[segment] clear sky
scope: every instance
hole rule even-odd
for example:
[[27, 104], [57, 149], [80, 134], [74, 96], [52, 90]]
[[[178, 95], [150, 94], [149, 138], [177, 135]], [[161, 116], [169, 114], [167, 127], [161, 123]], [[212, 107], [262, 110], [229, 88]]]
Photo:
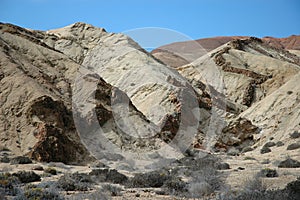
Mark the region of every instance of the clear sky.
[[62, 27], [79, 21], [88, 23], [96, 26], [105, 28], [109, 32], [125, 32], [131, 29], [147, 27], [157, 27], [169, 29], [180, 32], [192, 39], [202, 38], [216, 36], [224, 36], [241, 35], [261, 37], [265, 36], [284, 37], [294, 34], [300, 35], [300, 0], [126, 0], [52, 0], [0, 0], [0, 21], [11, 23], [28, 28], [42, 30], [47, 30]]

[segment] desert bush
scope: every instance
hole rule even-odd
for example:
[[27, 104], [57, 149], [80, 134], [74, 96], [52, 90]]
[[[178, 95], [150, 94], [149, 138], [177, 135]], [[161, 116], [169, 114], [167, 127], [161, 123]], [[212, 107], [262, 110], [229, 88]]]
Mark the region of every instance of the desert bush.
[[52, 167], [47, 167], [49, 168], [44, 169], [44, 172], [52, 175], [57, 175], [57, 170], [56, 169]]
[[243, 153], [251, 151], [253, 151], [253, 148], [248, 146], [246, 147], [244, 147], [241, 152]]
[[97, 160], [98, 161], [95, 161], [92, 163], [90, 165], [91, 168], [107, 168], [107, 166], [103, 163], [101, 161]]
[[235, 156], [239, 155], [240, 151], [237, 149], [233, 147], [229, 149], [227, 153], [227, 155], [234, 156]]
[[269, 147], [265, 146], [263, 146], [260, 151], [261, 154], [263, 154], [271, 152], [271, 149]]
[[18, 191], [18, 188], [17, 188], [20, 183], [20, 181], [17, 177], [13, 176], [9, 173], [0, 173], [0, 191], [1, 189], [3, 193], [7, 195], [16, 195]]
[[278, 177], [278, 174], [276, 170], [275, 169], [265, 168], [261, 170], [258, 174], [258, 176], [263, 177], [270, 177], [268, 178], [274, 177]]
[[88, 174], [93, 177], [96, 182], [109, 182], [118, 184], [122, 184], [126, 182], [127, 182], [128, 178], [124, 175], [118, 172], [117, 170], [113, 169], [94, 169]]
[[284, 143], [282, 141], [278, 141], [276, 144], [277, 147], [284, 146]]
[[9, 163], [10, 161], [10, 159], [6, 156], [4, 156], [0, 158], [0, 162], [3, 163]]
[[257, 160], [255, 158], [248, 156], [247, 156], [243, 159], [246, 160]]
[[127, 186], [130, 187], [138, 188], [151, 187], [159, 187], [163, 186], [164, 182], [168, 179], [170, 178], [168, 173], [163, 172], [159, 171], [152, 171], [154, 172], [140, 173], [136, 174], [130, 179], [129, 180]]
[[255, 191], [250, 191], [244, 190], [236, 196], [229, 199], [227, 200], [282, 200], [289, 199], [289, 194], [281, 190], [273, 190], [259, 191], [261, 190]]
[[32, 162], [33, 161], [29, 158], [24, 156], [18, 156], [13, 158], [12, 158], [10, 162], [10, 164], [31, 164]]
[[292, 182], [288, 183], [285, 189], [287, 193], [288, 193], [291, 198], [292, 199], [296, 199], [294, 200], [298, 199], [296, 200], [300, 199], [300, 177], [298, 177], [297, 180], [296, 180]]
[[220, 164], [220, 160], [216, 157], [212, 155], [209, 154], [205, 156], [200, 158], [187, 157], [181, 158], [183, 159], [178, 160], [178, 162], [180, 166], [184, 166], [188, 168], [192, 171], [195, 171], [207, 168], [207, 167], [212, 168], [216, 168], [216, 166]]
[[[240, 191], [236, 192], [231, 191], [227, 191], [218, 195], [216, 199], [219, 200], [297, 200], [297, 196], [289, 190], [287, 189], [288, 185], [284, 190], [278, 189], [267, 190], [267, 188], [263, 186], [259, 173], [254, 178], [245, 182], [244, 186]], [[290, 183], [293, 184], [295, 183]]]
[[263, 146], [267, 147], [271, 147], [276, 146], [276, 143], [274, 142], [270, 142], [272, 141], [265, 143], [265, 145]]
[[66, 191], [87, 191], [91, 186], [91, 185], [93, 182], [90, 177], [89, 175], [81, 173], [76, 173], [78, 172], [71, 174], [66, 174], [59, 178], [58, 182], [57, 183], [58, 187]]
[[39, 187], [29, 184], [24, 187], [23, 191], [19, 192], [20, 193], [16, 196], [15, 200], [49, 200], [47, 199], [56, 200], [61, 200], [65, 198], [61, 197], [57, 190], [51, 189], [47, 189]]
[[127, 187], [136, 188], [155, 187], [162, 187], [165, 181], [172, 177], [169, 176], [169, 175], [168, 171], [162, 170], [156, 170], [158, 171], [154, 171], [145, 173], [138, 173], [134, 175], [135, 176], [129, 179], [127, 184], [126, 185]]
[[300, 162], [296, 160], [290, 159], [292, 158], [288, 158], [285, 160], [280, 162], [278, 166], [280, 168], [300, 168]]
[[288, 145], [287, 150], [294, 150], [300, 148], [300, 143], [295, 143]]
[[101, 191], [104, 193], [109, 195], [110, 196], [122, 196], [121, 192], [122, 190], [122, 188], [120, 187], [109, 184], [105, 184], [104, 186], [103, 184]]
[[16, 177], [23, 183], [28, 183], [38, 181], [42, 180], [41, 179], [41, 177], [39, 175], [32, 171], [20, 171], [16, 173], [11, 174]]
[[8, 148], [8, 147], [1, 145], [0, 146], [0, 152], [3, 151], [10, 151]]
[[220, 163], [216, 164], [216, 168], [219, 170], [225, 170], [230, 169], [230, 165], [228, 163], [222, 162], [224, 163]]
[[290, 137], [294, 139], [297, 138], [299, 138], [300, 136], [300, 132], [296, 131], [294, 131], [291, 135], [290, 133]]
[[66, 200], [111, 200], [111, 196], [110, 198], [105, 192], [104, 194], [101, 190], [103, 189], [98, 189], [98, 190], [86, 193], [76, 193], [69, 197], [65, 197]]
[[189, 189], [188, 189], [190, 196], [190, 197], [195, 198], [197, 198], [207, 196], [211, 194], [212, 192], [213, 194], [213, 190], [211, 186], [211, 185], [204, 181], [202, 182], [197, 182], [189, 185]]
[[31, 169], [33, 170], [42, 171], [45, 169], [43, 167], [38, 165], [39, 166], [35, 166]]
[[261, 164], [269, 164], [271, 161], [269, 159], [265, 159], [261, 161]]
[[223, 189], [225, 187], [224, 180], [221, 173], [215, 168], [210, 167], [206, 167], [201, 170], [193, 172], [191, 176], [192, 180], [188, 185], [188, 190], [189, 192], [188, 197], [196, 198], [200, 198], [211, 194], [215, 192], [215, 191], [219, 191]]
[[186, 193], [188, 191], [187, 188], [187, 183], [186, 183], [180, 179], [182, 178], [176, 177], [171, 177], [165, 181], [162, 187], [163, 189], [164, 194], [178, 195]]

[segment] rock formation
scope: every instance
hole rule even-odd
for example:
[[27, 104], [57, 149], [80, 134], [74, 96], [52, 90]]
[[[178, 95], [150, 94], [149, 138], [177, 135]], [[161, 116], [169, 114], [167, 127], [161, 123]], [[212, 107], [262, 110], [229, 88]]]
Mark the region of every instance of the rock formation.
[[176, 64], [176, 70], [153, 56], [164, 51], [147, 52], [128, 36], [106, 32], [103, 28], [98, 28], [82, 23], [76, 23], [66, 27], [45, 32], [25, 29], [11, 24], [0, 24], [0, 106], [0, 142], [18, 156], [25, 154], [36, 160], [49, 162], [53, 161], [69, 163], [85, 163], [95, 159], [122, 160], [123, 156], [141, 154], [145, 155], [144, 159], [150, 159], [157, 152], [161, 158], [177, 158], [178, 154], [183, 155], [188, 148], [228, 149], [232, 146], [243, 148], [246, 144], [253, 144], [272, 135], [276, 136], [276, 141], [287, 137], [290, 132], [299, 129], [298, 110], [298, 86], [300, 58], [281, 47], [297, 49], [297, 43], [287, 42], [295, 40], [278, 40], [267, 38], [260, 39], [251, 37], [218, 38], [213, 43], [207, 42], [205, 49], [198, 45], [199, 55], [193, 54], [194, 47], [184, 52], [185, 57], [177, 57], [171, 65]]
[[[199, 58], [209, 52], [231, 41], [238, 39], [245, 39], [250, 37], [240, 36], [228, 36], [226, 37], [219, 37], [207, 38], [191, 41], [178, 42], [162, 46], [155, 49], [151, 52], [152, 55], [168, 65], [176, 68], [187, 64]], [[266, 37], [262, 38], [262, 42], [271, 46], [278, 49], [284, 49], [293, 51], [293, 53], [297, 53], [300, 49], [300, 35], [293, 35], [286, 38], [282, 38]]]

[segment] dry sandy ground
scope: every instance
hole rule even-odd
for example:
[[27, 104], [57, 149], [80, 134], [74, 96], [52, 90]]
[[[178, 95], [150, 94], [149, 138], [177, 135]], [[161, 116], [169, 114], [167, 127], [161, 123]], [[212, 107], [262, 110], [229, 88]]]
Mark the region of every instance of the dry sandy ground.
[[[231, 190], [240, 190], [243, 185], [254, 177], [260, 170], [265, 168], [276, 169], [279, 175], [278, 177], [272, 178], [263, 178], [262, 181], [265, 186], [270, 189], [281, 189], [285, 187], [287, 183], [295, 180], [300, 174], [300, 168], [279, 168], [277, 167], [280, 161], [284, 160], [288, 156], [299, 161], [300, 159], [299, 149], [290, 151], [286, 151], [284, 146], [282, 147], [272, 147], [272, 152], [265, 154], [261, 154], [256, 150], [237, 156], [229, 156], [225, 154], [218, 154], [223, 160], [229, 164], [231, 169], [223, 171], [226, 178], [226, 183], [230, 186]], [[37, 166], [41, 166], [45, 169], [48, 167], [54, 167], [60, 174], [49, 177], [43, 177], [41, 181], [46, 181], [57, 180], [62, 174], [79, 172], [80, 173], [88, 173], [93, 169], [88, 166], [82, 166], [66, 165], [62, 163], [34, 163], [30, 164], [20, 165], [12, 165], [8, 163], [0, 163], [0, 172], [9, 172], [11, 173], [23, 170], [29, 171]], [[162, 199], [160, 200], [189, 199], [187, 198], [182, 198], [163, 195], [158, 195], [154, 192], [160, 189], [153, 188], [125, 188], [122, 192], [122, 196], [113, 197], [111, 198], [116, 200], [137, 199], [146, 199], [151, 200]], [[64, 192], [66, 199], [78, 199], [73, 197], [74, 192]], [[43, 174], [43, 171], [34, 170], [38, 174]], [[88, 191], [89, 194], [94, 191]], [[102, 199], [100, 196], [96, 199]], [[266, 162], [267, 159], [270, 162]]]

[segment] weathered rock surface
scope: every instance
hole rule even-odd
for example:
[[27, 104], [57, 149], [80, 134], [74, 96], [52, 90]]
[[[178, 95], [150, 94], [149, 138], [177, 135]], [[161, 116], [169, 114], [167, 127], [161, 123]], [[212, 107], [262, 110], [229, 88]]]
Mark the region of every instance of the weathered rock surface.
[[[175, 70], [167, 67], [158, 61], [140, 47], [132, 40], [125, 35], [108, 33], [103, 29], [82, 23], [77, 23], [64, 28], [46, 32], [29, 30], [9, 24], [0, 24], [1, 62], [0, 75], [1, 79], [1, 127], [0, 138], [4, 146], [8, 147], [17, 155], [27, 154], [32, 158], [40, 161], [73, 162], [83, 162], [91, 159], [89, 145], [98, 136], [93, 130], [93, 123], [99, 124], [103, 135], [119, 149], [136, 151], [138, 149], [144, 151], [156, 149], [166, 143], [175, 146], [182, 141], [186, 142], [177, 148], [185, 150], [192, 143], [193, 137], [198, 131], [199, 109], [198, 101], [199, 97], [188, 82]], [[167, 149], [163, 152], [167, 155], [171, 153]], [[87, 140], [82, 143], [79, 136]], [[208, 115], [208, 109], [201, 110]], [[77, 132], [83, 130], [83, 135]]]
[[[249, 135], [255, 140], [260, 140], [260, 138], [268, 138], [273, 135], [276, 136], [276, 142], [281, 139], [278, 137], [288, 138], [287, 134], [299, 129], [298, 125], [299, 123], [296, 118], [298, 110], [296, 96], [298, 96], [296, 82], [300, 68], [299, 57], [280, 48], [270, 46], [258, 38], [247, 38], [245, 39], [237, 39], [217, 48], [209, 53], [196, 60], [190, 64], [175, 68], [186, 78], [187, 78], [196, 91], [204, 96], [208, 93], [211, 98], [213, 105], [228, 112], [222, 116], [224, 120], [229, 122], [228, 127], [224, 126], [219, 133], [226, 132], [233, 122], [232, 119], [236, 119], [238, 113], [242, 118], [246, 118], [253, 127], [254, 132]], [[223, 140], [228, 140], [231, 136], [230, 130], [227, 134], [223, 134]], [[220, 148], [225, 148], [224, 141], [215, 143]], [[232, 127], [239, 129], [237, 123]], [[246, 134], [247, 132], [242, 131], [238, 134]], [[236, 141], [241, 141], [237, 138]], [[278, 101], [281, 101], [280, 105]]]
[[27, 30], [13, 25], [5, 24], [0, 24], [0, 40], [1, 48], [0, 52], [1, 66], [1, 109], [0, 130], [1, 143], [5, 145], [17, 155], [26, 154], [38, 160], [44, 161], [80, 162], [88, 159], [88, 153], [84, 147], [80, 142], [73, 122], [70, 97], [71, 93], [71, 80], [79, 66], [79, 65], [63, 54], [45, 44], [41, 39], [44, 35], [43, 32]]
[[261, 128], [261, 133], [257, 136], [262, 141], [266, 141], [268, 138], [273, 137], [275, 142], [280, 141], [290, 145], [293, 141], [289, 134], [300, 129], [300, 117], [299, 119], [300, 112], [299, 95], [300, 87], [298, 83], [300, 76], [299, 72], [292, 77], [284, 84], [275, 91], [270, 94], [260, 101], [255, 103], [248, 109], [241, 114], [241, 116], [248, 119], [252, 121], [253, 124]]

